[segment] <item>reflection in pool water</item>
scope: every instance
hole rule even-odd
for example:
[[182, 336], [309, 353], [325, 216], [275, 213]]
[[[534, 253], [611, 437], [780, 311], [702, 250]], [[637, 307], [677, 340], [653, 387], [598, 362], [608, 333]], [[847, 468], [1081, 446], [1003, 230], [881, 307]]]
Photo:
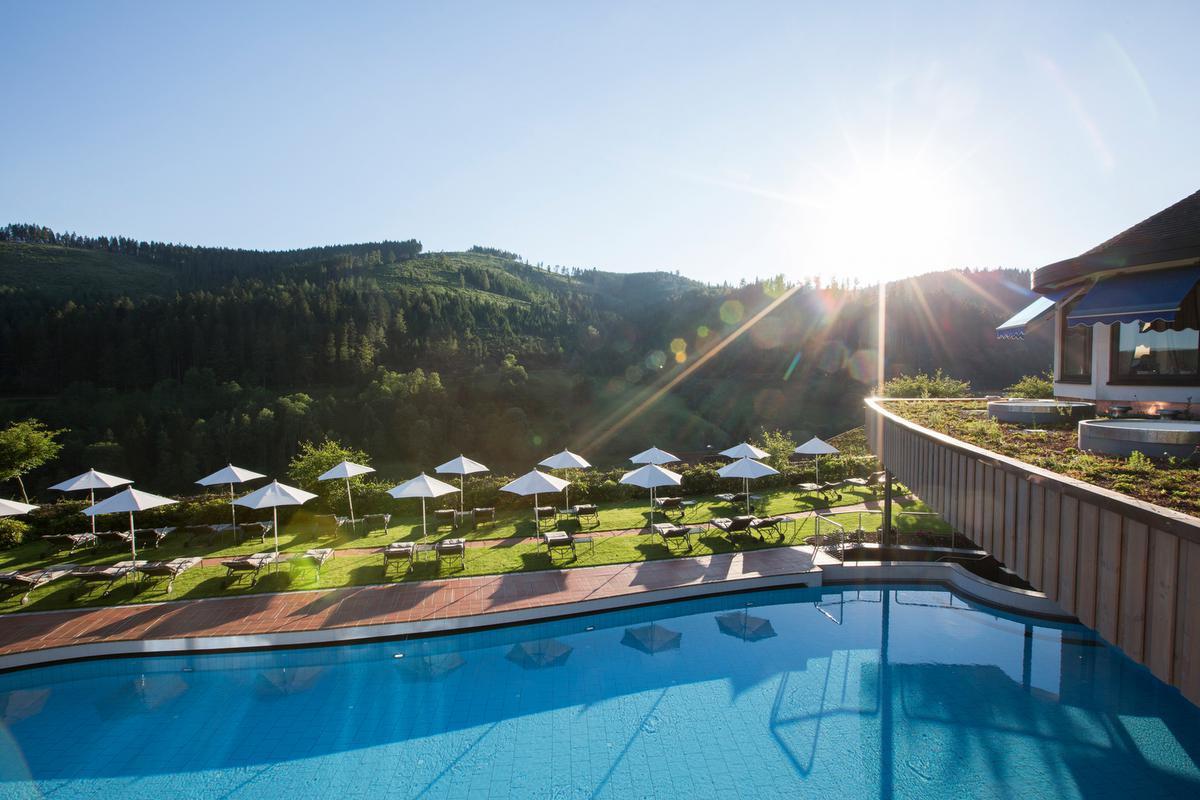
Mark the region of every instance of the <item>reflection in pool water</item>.
[[438, 638], [308, 649], [82, 662], [0, 675], [0, 797], [248, 798], [366, 797], [914, 797], [1200, 797], [1200, 710], [1082, 627], [1022, 619], [971, 604], [938, 587], [889, 587], [778, 590], [726, 596]]

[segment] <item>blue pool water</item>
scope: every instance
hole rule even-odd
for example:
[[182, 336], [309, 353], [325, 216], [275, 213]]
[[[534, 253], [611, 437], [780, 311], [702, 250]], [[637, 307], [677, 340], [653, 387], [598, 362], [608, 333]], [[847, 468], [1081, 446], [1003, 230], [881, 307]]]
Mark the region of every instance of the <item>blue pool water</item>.
[[71, 798], [510, 798], [733, 798], [1200, 797], [1200, 711], [1084, 628], [1022, 619], [980, 607], [937, 587], [888, 587], [779, 590], [727, 596], [438, 638], [294, 650], [82, 662], [0, 675], [0, 796]]

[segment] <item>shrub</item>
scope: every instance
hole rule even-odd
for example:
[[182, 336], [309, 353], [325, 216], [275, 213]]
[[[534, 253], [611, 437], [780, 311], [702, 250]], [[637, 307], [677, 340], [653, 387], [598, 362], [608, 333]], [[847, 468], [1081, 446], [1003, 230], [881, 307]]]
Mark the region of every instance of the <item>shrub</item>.
[[1004, 390], [1006, 395], [1013, 397], [1032, 399], [1053, 399], [1054, 395], [1053, 376], [1049, 371], [1041, 375], [1025, 375], [1018, 381]]
[[25, 523], [16, 519], [6, 518], [0, 518], [0, 549], [8, 549], [19, 545], [25, 540], [29, 530], [29, 526]]
[[1133, 451], [1129, 456], [1127, 462], [1127, 466], [1129, 470], [1141, 473], [1150, 472], [1154, 471], [1154, 463], [1150, 458], [1140, 451]]
[[885, 382], [880, 393], [885, 397], [894, 398], [957, 398], [970, 396], [970, 382], [960, 380], [944, 374], [940, 368], [933, 375], [918, 373], [913, 375], [902, 374]]

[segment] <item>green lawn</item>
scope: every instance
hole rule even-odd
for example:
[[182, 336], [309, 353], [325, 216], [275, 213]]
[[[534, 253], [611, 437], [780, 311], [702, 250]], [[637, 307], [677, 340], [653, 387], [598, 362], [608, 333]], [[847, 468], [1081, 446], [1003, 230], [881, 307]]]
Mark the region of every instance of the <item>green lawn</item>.
[[[410, 573], [395, 563], [385, 578], [380, 554], [340, 556], [328, 561], [322, 569], [320, 588], [330, 588], [393, 582], [627, 563], [687, 555], [699, 555], [797, 544], [814, 532], [813, 520], [808, 518], [782, 538], [768, 534], [765, 542], [743, 536], [735, 545], [714, 529], [693, 538], [694, 549], [668, 551], [657, 538], [648, 536], [609, 536], [596, 538], [594, 550], [582, 545], [575, 558], [556, 553], [553, 564], [543, 548], [523, 535], [532, 530], [532, 521], [501, 519], [493, 530], [474, 531], [471, 538], [496, 540], [491, 546], [470, 548], [465, 565], [444, 562], [440, 569], [432, 559], [418, 563]], [[0, 603], [0, 613], [220, 596], [317, 588], [315, 569], [298, 563], [261, 578], [252, 589], [246, 579], [226, 588], [224, 567], [198, 567], [183, 574], [176, 582], [172, 596], [166, 596], [164, 581], [147, 587], [124, 581], [102, 598], [100, 588], [80, 597], [78, 582], [67, 578], [34, 591], [28, 604], [20, 606], [20, 595], [7, 595]], [[299, 552], [315, 546], [334, 546], [340, 549], [380, 546], [390, 541], [420, 538], [419, 520], [406, 519], [387, 533], [378, 530], [357, 538], [316, 538], [300, 524], [288, 528], [280, 537], [281, 550]], [[114, 548], [79, 551], [73, 556], [45, 557], [45, 545], [32, 543], [5, 553], [5, 569], [52, 563], [102, 564], [128, 558], [128, 553]], [[185, 545], [183, 540], [138, 554], [149, 559], [167, 559], [182, 555], [224, 556], [266, 549], [255, 540], [248, 544], [219, 546]], [[646, 511], [631, 504], [615, 504], [601, 512], [601, 524], [588, 530], [624, 530], [645, 522]], [[878, 530], [882, 515], [850, 513], [832, 514], [832, 519], [852, 530], [861, 523], [864, 530]], [[802, 511], [793, 492], [781, 492], [764, 499], [768, 512]], [[917, 527], [943, 529], [945, 525], [935, 518], [896, 517], [901, 529]], [[716, 503], [699, 504], [687, 518], [694, 523], [724, 508]], [[848, 505], [863, 501], [863, 493], [847, 492], [837, 497], [837, 505]], [[927, 510], [921, 503], [896, 504], [896, 512]], [[438, 533], [439, 539], [452, 535], [448, 527]], [[828, 532], [831, 526], [822, 521], [821, 532]]]

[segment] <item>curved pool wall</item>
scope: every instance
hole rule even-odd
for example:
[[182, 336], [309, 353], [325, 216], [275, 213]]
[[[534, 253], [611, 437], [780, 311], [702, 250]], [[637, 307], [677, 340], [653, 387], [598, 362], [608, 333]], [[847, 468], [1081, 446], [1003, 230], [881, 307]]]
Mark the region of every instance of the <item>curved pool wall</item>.
[[1002, 422], [1029, 425], [1044, 425], [1089, 419], [1095, 416], [1095, 403], [1048, 400], [1026, 400], [1014, 399], [1006, 400], [989, 401], [987, 405], [988, 416]]
[[757, 591], [417, 640], [254, 652], [144, 657], [67, 663], [0, 674], [0, 796], [163, 798], [429, 797], [910, 797], [928, 800], [968, 797], [1196, 797], [1200, 791], [1200, 710], [1083, 627], [1004, 613], [933, 586], [893, 585]]
[[1109, 420], [1098, 419], [1081, 421], [1078, 426], [1078, 449], [1127, 457], [1136, 450], [1150, 457], [1173, 456], [1183, 458], [1191, 457], [1200, 443], [1200, 421], [1133, 419]]

